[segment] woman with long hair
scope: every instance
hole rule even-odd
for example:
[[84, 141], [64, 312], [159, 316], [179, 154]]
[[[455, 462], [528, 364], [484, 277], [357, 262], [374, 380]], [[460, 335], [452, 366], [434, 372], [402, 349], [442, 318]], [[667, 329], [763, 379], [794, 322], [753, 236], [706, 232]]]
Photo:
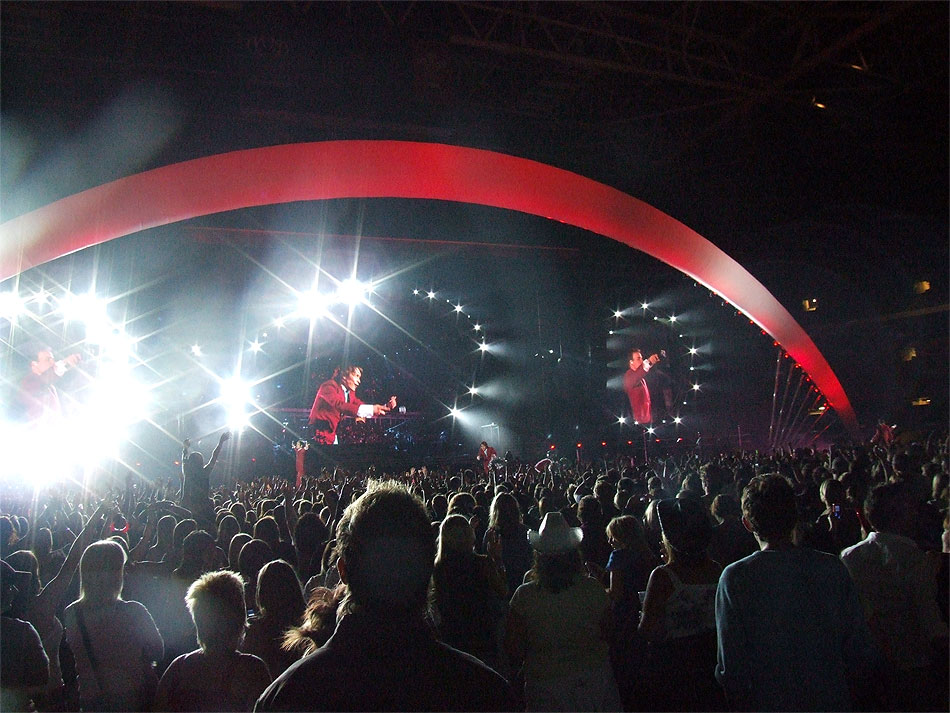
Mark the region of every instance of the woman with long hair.
[[443, 642], [473, 655], [496, 668], [499, 656], [498, 631], [507, 592], [503, 576], [499, 570], [500, 546], [496, 539], [490, 540], [490, 555], [479, 555], [474, 551], [475, 534], [468, 520], [463, 515], [449, 515], [440, 526], [438, 547], [433, 576], [434, 603], [440, 619], [438, 628]]
[[296, 660], [295, 656], [282, 649], [283, 638], [287, 630], [300, 623], [305, 610], [305, 604], [300, 583], [291, 565], [283, 560], [274, 560], [264, 565], [257, 578], [256, 589], [257, 613], [249, 619], [247, 633], [241, 651], [258, 656], [265, 661], [272, 676], [277, 677]]
[[526, 572], [530, 569], [532, 562], [532, 551], [527, 539], [527, 528], [523, 523], [521, 510], [516, 498], [506, 491], [496, 494], [492, 501], [489, 512], [488, 529], [485, 535], [483, 548], [486, 552], [489, 539], [497, 537], [501, 545], [501, 560], [504, 569], [509, 598], [522, 583]]
[[538, 531], [529, 531], [528, 538], [535, 551], [535, 560], [530, 575], [531, 580], [518, 588], [512, 597], [506, 626], [505, 647], [512, 667], [516, 670], [523, 665], [524, 695], [528, 711], [611, 711], [620, 709], [620, 698], [609, 660], [608, 642], [611, 628], [608, 594], [600, 583], [587, 575], [579, 548], [583, 535], [580, 528], [569, 526], [562, 513], [555, 511], [546, 514]]
[[125, 550], [116, 542], [105, 540], [90, 544], [82, 554], [80, 562], [80, 598], [65, 609], [64, 620], [67, 641], [74, 655], [79, 678], [80, 707], [86, 711], [146, 711], [151, 705], [158, 679], [154, 667], [154, 662], [162, 658], [163, 648], [162, 638], [148, 610], [140, 603], [121, 599], [126, 559]]

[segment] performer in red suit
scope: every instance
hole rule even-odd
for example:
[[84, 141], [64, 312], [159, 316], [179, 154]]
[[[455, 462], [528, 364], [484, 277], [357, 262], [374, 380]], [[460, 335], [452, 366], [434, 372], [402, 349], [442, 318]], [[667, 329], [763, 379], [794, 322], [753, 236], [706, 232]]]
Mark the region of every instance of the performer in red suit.
[[317, 392], [309, 417], [309, 424], [315, 428], [315, 443], [327, 445], [337, 443], [336, 430], [342, 417], [366, 418], [383, 415], [396, 407], [396, 397], [392, 395], [386, 404], [365, 404], [356, 397], [355, 392], [361, 381], [362, 368], [357, 366], [348, 366], [342, 369], [336, 369], [330, 379], [321, 384]]
[[62, 410], [58, 393], [54, 383], [68, 369], [76, 366], [82, 360], [78, 353], [72, 354], [59, 361], [54, 360], [51, 348], [47, 346], [39, 346], [36, 350], [36, 359], [31, 361], [30, 371], [20, 383], [20, 399], [26, 420], [35, 421], [40, 419], [62, 417]]
[[293, 449], [295, 453], [296, 481], [295, 481], [297, 490], [301, 488], [303, 479], [305, 475], [305, 463], [306, 451], [309, 450], [309, 443], [302, 440], [294, 441]]
[[639, 348], [638, 348], [631, 351], [628, 370], [624, 376], [624, 388], [629, 400], [634, 420], [640, 424], [648, 424], [652, 421], [650, 393], [645, 378], [651, 367], [659, 361], [659, 355], [653, 354], [645, 362]]
[[481, 442], [479, 451], [476, 459], [481, 463], [485, 475], [488, 475], [492, 459], [497, 456], [497, 450], [488, 445], [486, 441]]

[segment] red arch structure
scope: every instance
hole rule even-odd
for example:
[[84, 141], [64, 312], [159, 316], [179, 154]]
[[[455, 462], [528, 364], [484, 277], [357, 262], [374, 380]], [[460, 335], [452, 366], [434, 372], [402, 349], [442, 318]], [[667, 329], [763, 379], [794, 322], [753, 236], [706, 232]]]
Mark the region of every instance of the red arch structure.
[[0, 224], [0, 281], [60, 256], [142, 230], [204, 215], [261, 205], [343, 198], [399, 198], [455, 201], [514, 210], [566, 223], [616, 240], [667, 263], [724, 298], [775, 339], [806, 372], [853, 436], [858, 436], [858, 423], [847, 395], [827, 361], [791, 314], [742, 266], [698, 233], [644, 202], [608, 186], [552, 166], [495, 152], [440, 144], [391, 141], [334, 141], [271, 146], [208, 156], [132, 175], [67, 197]]

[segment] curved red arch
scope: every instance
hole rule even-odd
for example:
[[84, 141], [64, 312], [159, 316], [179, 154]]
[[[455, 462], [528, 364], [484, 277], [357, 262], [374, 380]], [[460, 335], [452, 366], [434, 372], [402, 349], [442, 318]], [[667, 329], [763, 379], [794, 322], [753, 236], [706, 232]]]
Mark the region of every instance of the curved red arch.
[[489, 151], [439, 144], [391, 141], [332, 141], [283, 145], [224, 153], [166, 166], [127, 177], [67, 197], [0, 225], [0, 280], [63, 255], [134, 232], [198, 216], [259, 205], [340, 198], [402, 198], [458, 201], [519, 211], [570, 224], [624, 243], [671, 265], [729, 301], [775, 339], [807, 373], [853, 436], [858, 434], [857, 421], [847, 395], [825, 358], [789, 312], [745, 269], [704, 237], [654, 207], [608, 186], [549, 165]]

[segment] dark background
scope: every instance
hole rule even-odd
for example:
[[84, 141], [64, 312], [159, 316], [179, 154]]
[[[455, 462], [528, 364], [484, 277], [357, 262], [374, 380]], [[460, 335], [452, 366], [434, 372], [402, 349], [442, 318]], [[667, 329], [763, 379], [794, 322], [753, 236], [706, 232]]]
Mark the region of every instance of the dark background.
[[[702, 234], [744, 265], [801, 321], [840, 379], [867, 434], [879, 416], [912, 429], [947, 425], [948, 182], [947, 3], [3, 3], [0, 7], [0, 216], [4, 220], [86, 188], [138, 171], [224, 151], [292, 142], [358, 138], [433, 141], [490, 149], [550, 163], [616, 187], [661, 209]], [[413, 424], [419, 441], [442, 438], [471, 449], [486, 422], [502, 424], [501, 440], [523, 451], [611, 439], [619, 445], [639, 433], [616, 424], [625, 404], [622, 393], [605, 386], [622, 372], [621, 350], [644, 340], [671, 352], [667, 368], [684, 423], [661, 436], [736, 445], [767, 445], [775, 410], [797, 387], [772, 340], [673, 269], [604, 238], [532, 217], [472, 206], [383, 200], [282, 205], [211, 216], [138, 234], [34, 269], [18, 278], [21, 288], [89, 289], [117, 298], [111, 306], [143, 340], [153, 380], [170, 383], [157, 393], [166, 423], [216, 429], [221, 418], [206, 404], [215, 374], [231, 371], [241, 344], [258, 334], [311, 278], [315, 260], [333, 277], [389, 278], [372, 301], [405, 331], [362, 307], [354, 312], [353, 336], [331, 326], [291, 324], [241, 367], [254, 372], [265, 408], [308, 408], [318, 382], [342, 359], [365, 363], [364, 396], [394, 392], [424, 419]], [[24, 365], [22, 346], [37, 329], [60, 350], [82, 341], [82, 335], [50, 318], [29, 328], [3, 325], [5, 381]], [[833, 416], [801, 420], [801, 440], [845, 435]], [[500, 349], [482, 355], [455, 303], [480, 322]], [[202, 370], [180, 355], [198, 341], [207, 355]], [[651, 314], [684, 316], [676, 328], [648, 324]], [[470, 406], [466, 420], [442, 419], [454, 404]], [[470, 398], [465, 387], [490, 382], [494, 391]], [[429, 302], [411, 291], [432, 288], [439, 298]], [[804, 313], [801, 300], [818, 298], [818, 310]], [[703, 347], [691, 361], [688, 346]]]

